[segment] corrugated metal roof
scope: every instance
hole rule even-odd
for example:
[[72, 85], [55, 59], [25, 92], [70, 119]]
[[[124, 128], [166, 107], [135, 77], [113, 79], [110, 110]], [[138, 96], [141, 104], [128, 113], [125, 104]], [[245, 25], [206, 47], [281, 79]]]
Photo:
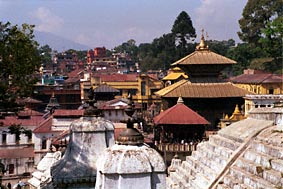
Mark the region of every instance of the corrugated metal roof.
[[231, 83], [192, 83], [188, 81], [183, 80], [175, 84], [174, 86], [174, 84], [159, 91], [155, 93], [160, 96], [163, 97], [177, 97], [181, 96], [184, 98], [212, 98], [231, 97], [243, 97], [247, 94], [256, 94], [237, 87]]
[[166, 110], [155, 117], [154, 118], [154, 123], [157, 125], [179, 124], [186, 125], [205, 125], [210, 123], [204, 118], [191, 109], [182, 103], [179, 103], [174, 106]]
[[253, 83], [253, 84], [270, 83], [283, 83], [283, 78], [274, 74], [244, 74], [240, 75], [230, 79], [233, 83], [245, 83], [249, 84]]
[[213, 52], [209, 50], [205, 49], [206, 50], [197, 50], [194, 52], [177, 61], [170, 65], [173, 66], [183, 65], [202, 64], [214, 64], [212, 65], [219, 64], [234, 64], [237, 62], [226, 57]]

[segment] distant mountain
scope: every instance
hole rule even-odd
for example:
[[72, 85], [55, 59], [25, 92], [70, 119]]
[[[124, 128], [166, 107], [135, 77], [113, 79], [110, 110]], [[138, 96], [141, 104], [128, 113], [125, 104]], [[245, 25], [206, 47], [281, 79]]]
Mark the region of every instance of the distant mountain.
[[35, 39], [40, 45], [41, 46], [48, 44], [53, 50], [58, 50], [56, 51], [60, 52], [71, 49], [78, 50], [86, 50], [91, 49], [91, 48], [85, 45], [77, 43], [71, 40], [55, 35], [51, 33], [46, 32], [34, 31]]

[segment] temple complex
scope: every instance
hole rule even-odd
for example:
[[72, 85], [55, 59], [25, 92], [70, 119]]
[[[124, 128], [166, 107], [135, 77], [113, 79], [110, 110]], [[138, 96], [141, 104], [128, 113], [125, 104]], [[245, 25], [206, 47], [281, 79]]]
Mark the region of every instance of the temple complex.
[[196, 47], [196, 51], [175, 62], [170, 65], [174, 67], [177, 66], [187, 73], [188, 79], [184, 79], [156, 92], [156, 95], [160, 96], [162, 100], [162, 109], [165, 110], [170, 107], [174, 106], [179, 96], [182, 96], [185, 105], [186, 105], [198, 113], [210, 122], [209, 129], [216, 129], [217, 126], [224, 113], [232, 114], [237, 103], [241, 107], [244, 103], [243, 97], [247, 94], [253, 94], [253, 93], [237, 87], [231, 83], [225, 81], [222, 77], [221, 72], [237, 62], [235, 61], [211, 51], [209, 49], [204, 40], [204, 36], [202, 35], [200, 44]]

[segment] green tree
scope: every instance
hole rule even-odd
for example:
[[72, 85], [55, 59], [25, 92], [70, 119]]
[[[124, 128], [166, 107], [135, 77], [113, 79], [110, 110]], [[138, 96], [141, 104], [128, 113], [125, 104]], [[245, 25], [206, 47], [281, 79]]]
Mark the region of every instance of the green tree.
[[41, 62], [43, 65], [44, 66], [48, 64], [51, 64], [52, 62], [51, 56], [52, 50], [49, 45], [45, 45], [43, 46], [42, 46], [39, 48], [39, 52], [41, 57]]
[[[181, 52], [186, 52], [187, 45], [189, 40], [194, 40], [196, 36], [195, 28], [193, 26], [190, 16], [184, 11], [182, 11], [177, 17], [172, 27], [171, 32], [175, 35], [178, 45], [181, 50]], [[181, 57], [182, 56], [187, 53], [182, 53]]]
[[246, 43], [241, 43], [243, 44], [239, 44], [235, 47], [230, 47], [227, 52], [226, 55], [227, 57], [232, 59], [236, 61], [238, 63], [232, 66], [233, 73], [234, 75], [238, 75], [242, 74], [244, 69], [250, 68], [250, 64], [252, 60], [260, 56], [261, 56], [261, 49], [259, 48], [250, 48], [248, 44]]
[[270, 35], [263, 32], [267, 29], [268, 25], [279, 17], [282, 17], [283, 8], [282, 4], [282, 0], [248, 0], [248, 1], [246, 5], [243, 10], [242, 17], [239, 21], [241, 31], [237, 33], [242, 41], [249, 43], [252, 47], [260, 46], [261, 47], [260, 39], [265, 38], [270, 38]]
[[38, 43], [34, 39], [33, 30], [34, 26], [32, 25], [24, 24], [20, 27], [16, 25], [12, 26], [9, 22], [5, 23], [0, 22], [0, 71], [1, 69], [0, 78], [0, 110], [11, 110], [16, 107], [15, 99], [18, 97], [29, 96], [32, 92], [33, 85], [36, 81], [35, 77], [32, 76], [34, 72], [39, 69], [41, 63], [40, 60], [40, 56], [38, 50]]

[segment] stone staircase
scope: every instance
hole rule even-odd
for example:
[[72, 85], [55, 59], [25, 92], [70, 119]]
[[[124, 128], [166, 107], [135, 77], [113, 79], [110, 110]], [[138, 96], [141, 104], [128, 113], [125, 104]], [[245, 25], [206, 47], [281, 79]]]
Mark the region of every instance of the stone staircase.
[[242, 144], [240, 142], [232, 139], [224, 135], [211, 135], [208, 141], [200, 143], [197, 147], [197, 151], [193, 151], [191, 156], [187, 156], [185, 161], [182, 162], [181, 166], [177, 167], [175, 172], [170, 173], [170, 175], [167, 180], [167, 188], [175, 188], [182, 189], [193, 188], [197, 189], [208, 188], [209, 186], [223, 169], [226, 165], [234, 151]]
[[[270, 140], [266, 140], [267, 136], [271, 136], [271, 132], [260, 138], [259, 133], [263, 132], [272, 126], [272, 122], [264, 120], [248, 119], [232, 124], [228, 127], [219, 131], [217, 135], [213, 135], [209, 137], [209, 140], [198, 144], [196, 151], [193, 151], [191, 156], [187, 156], [185, 161], [175, 168], [173, 172], [169, 172], [169, 176], [167, 178], [167, 189], [200, 189], [215, 188], [219, 189], [234, 188], [258, 189], [262, 188], [282, 188], [283, 176], [283, 146], [275, 146], [274, 144], [270, 144]], [[281, 144], [283, 136], [283, 133], [280, 133], [281, 141], [273, 140]]]
[[[283, 148], [282, 144], [283, 142], [282, 138], [283, 134], [282, 133], [280, 137], [280, 132], [276, 133], [275, 128], [268, 128], [265, 133], [269, 132], [271, 139], [266, 141], [267, 138], [261, 136], [261, 134], [253, 140], [249, 146], [237, 160], [233, 164], [218, 184], [216, 188], [218, 189], [233, 188], [237, 188], [242, 189], [246, 188], [259, 189], [275, 189], [273, 188], [282, 189], [283, 187]], [[277, 134], [278, 137], [274, 136]], [[277, 138], [277, 140], [274, 139]]]

